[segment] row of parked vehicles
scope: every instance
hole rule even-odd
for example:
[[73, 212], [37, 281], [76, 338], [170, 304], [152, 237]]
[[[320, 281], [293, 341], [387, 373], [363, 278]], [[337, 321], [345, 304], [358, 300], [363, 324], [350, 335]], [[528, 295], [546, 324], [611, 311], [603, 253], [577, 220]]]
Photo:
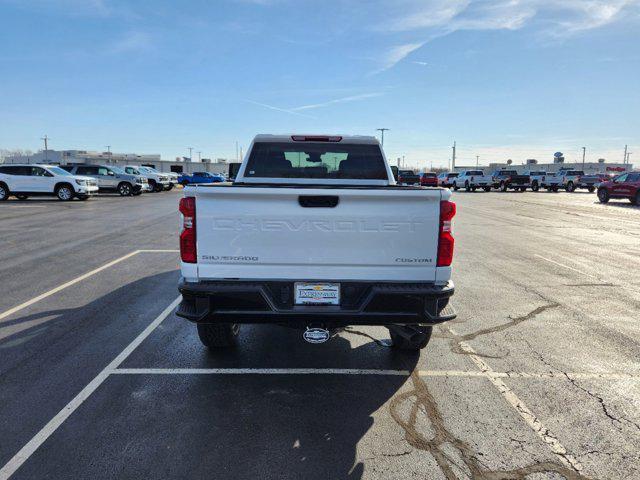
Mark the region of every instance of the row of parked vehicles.
[[151, 167], [130, 165], [122, 167], [110, 165], [81, 165], [75, 164], [62, 166], [42, 164], [13, 164], [9, 165], [0, 165], [0, 201], [8, 199], [12, 195], [23, 201], [31, 196], [54, 196], [63, 201], [67, 201], [75, 199], [84, 200], [99, 192], [116, 192], [122, 196], [136, 196], [146, 192], [159, 192], [171, 190], [178, 182], [178, 174], [160, 172]]
[[584, 189], [591, 193], [596, 192], [600, 202], [605, 203], [612, 199], [628, 199], [634, 204], [640, 205], [640, 172], [629, 172], [614, 177], [607, 174], [587, 174], [583, 171], [569, 168], [562, 168], [558, 172], [550, 173], [543, 171], [531, 171], [520, 174], [515, 170], [497, 170], [488, 176], [481, 170], [468, 170], [457, 172], [446, 172], [438, 174], [431, 172], [425, 172], [417, 174], [409, 170], [399, 170], [397, 178], [397, 182], [403, 185], [439, 186], [459, 190], [474, 191], [481, 189], [488, 192], [494, 189], [505, 192], [509, 190], [518, 191], [525, 191], [530, 188], [534, 193], [543, 190], [554, 192], [562, 191], [573, 192], [579, 189]]

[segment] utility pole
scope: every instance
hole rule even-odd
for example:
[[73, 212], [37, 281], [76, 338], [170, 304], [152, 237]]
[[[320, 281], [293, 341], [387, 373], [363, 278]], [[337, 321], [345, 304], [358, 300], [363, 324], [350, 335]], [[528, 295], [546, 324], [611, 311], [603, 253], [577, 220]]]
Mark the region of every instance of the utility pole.
[[480, 167], [479, 166], [479, 155], [476, 155], [476, 168]]
[[41, 138], [44, 142], [45, 164], [48, 159], [48, 141], [49, 139], [47, 135], [45, 133], [45, 136]]
[[112, 146], [108, 145], [106, 146], [107, 150], [108, 161], [110, 162], [111, 160], [111, 153], [110, 149], [111, 147]]
[[626, 164], [628, 160], [627, 161], [628, 157], [627, 150], [628, 152], [628, 145], [625, 145], [623, 161], [623, 164]]
[[381, 145], [384, 146], [384, 132], [390, 130], [389, 128], [377, 128], [376, 130], [381, 132]]
[[452, 155], [451, 171], [454, 171], [455, 169], [456, 151], [456, 143], [454, 140], [454, 143], [452, 147], [453, 152]]
[[189, 151], [189, 162], [192, 162], [192, 153], [193, 147], [187, 147], [187, 148]]
[[403, 154], [402, 159], [402, 166], [404, 169], [406, 165], [405, 162], [405, 157]]
[[199, 162], [203, 161], [201, 159], [201, 154], [202, 152], [200, 151], [196, 152], [198, 153], [198, 160]]
[[584, 172], [585, 165], [586, 147], [582, 147], [583, 152], [582, 159], [582, 169]]

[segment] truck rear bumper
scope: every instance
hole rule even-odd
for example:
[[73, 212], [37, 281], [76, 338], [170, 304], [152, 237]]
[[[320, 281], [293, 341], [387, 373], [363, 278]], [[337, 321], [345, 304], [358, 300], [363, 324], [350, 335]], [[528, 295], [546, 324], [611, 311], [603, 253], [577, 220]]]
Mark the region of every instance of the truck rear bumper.
[[178, 316], [197, 323], [268, 323], [305, 327], [310, 324], [319, 323], [332, 328], [350, 325], [406, 325], [411, 324], [432, 325], [456, 318], [456, 314], [449, 301], [454, 292], [453, 282], [441, 286], [431, 283], [341, 282], [341, 306], [329, 306], [294, 305], [294, 281], [214, 281], [191, 283], [180, 280], [179, 290], [183, 298], [176, 312]]

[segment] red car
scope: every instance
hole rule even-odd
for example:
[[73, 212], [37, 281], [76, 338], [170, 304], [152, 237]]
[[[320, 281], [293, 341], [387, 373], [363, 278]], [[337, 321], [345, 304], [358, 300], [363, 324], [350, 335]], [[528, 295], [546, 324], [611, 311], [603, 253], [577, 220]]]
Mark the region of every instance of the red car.
[[437, 174], [435, 173], [429, 172], [425, 172], [420, 174], [420, 185], [423, 186], [437, 187], [438, 185], [438, 181]]
[[611, 180], [600, 183], [598, 189], [597, 194], [598, 198], [601, 203], [607, 203], [610, 199], [621, 198], [625, 198], [630, 200], [633, 205], [640, 205], [640, 172], [630, 172], [618, 176]]

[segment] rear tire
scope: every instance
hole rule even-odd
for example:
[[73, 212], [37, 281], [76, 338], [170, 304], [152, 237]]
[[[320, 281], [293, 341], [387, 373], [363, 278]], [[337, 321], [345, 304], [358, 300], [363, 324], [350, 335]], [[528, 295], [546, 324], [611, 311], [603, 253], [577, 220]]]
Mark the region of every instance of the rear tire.
[[588, 191], [589, 193], [593, 193], [595, 191], [595, 187], [588, 187]]
[[0, 201], [6, 201], [10, 195], [10, 191], [7, 185], [3, 183], [0, 183]]
[[470, 182], [465, 182], [465, 189], [468, 193], [469, 192], [471, 191], [471, 187], [469, 183]]
[[223, 348], [233, 347], [236, 343], [240, 327], [240, 324], [197, 324], [197, 330], [199, 338], [203, 345], [210, 349]]
[[630, 198], [630, 202], [634, 205], [639, 206], [640, 204], [640, 191], [639, 189], [636, 193], [636, 194], [634, 197]]
[[392, 346], [397, 349], [407, 351], [418, 351], [426, 347], [429, 342], [432, 333], [433, 327], [429, 326], [424, 326], [412, 325], [411, 327], [422, 332], [426, 335], [423, 340], [419, 342], [413, 342], [395, 333], [391, 330], [389, 330], [392, 342]]
[[609, 192], [604, 188], [600, 188], [597, 193], [598, 200], [602, 203], [606, 203], [609, 201], [610, 197]]
[[485, 187], [483, 188], [485, 192], [489, 192], [491, 191], [491, 187]]
[[551, 191], [554, 192], [558, 192], [559, 187], [557, 186], [553, 186], [552, 188], [551, 186]]
[[531, 186], [531, 188], [533, 192], [538, 192], [540, 187], [539, 186], [538, 182], [533, 182]]
[[575, 191], [575, 187], [574, 183], [570, 181], [571, 182], [568, 182], [566, 187], [566, 191], [570, 193]]
[[505, 192], [507, 192], [508, 188], [508, 186], [505, 182], [501, 182], [500, 185], [500, 191]]
[[453, 189], [454, 191], [458, 191], [459, 190], [459, 186], [458, 188], [457, 183], [454, 183], [453, 185]]

